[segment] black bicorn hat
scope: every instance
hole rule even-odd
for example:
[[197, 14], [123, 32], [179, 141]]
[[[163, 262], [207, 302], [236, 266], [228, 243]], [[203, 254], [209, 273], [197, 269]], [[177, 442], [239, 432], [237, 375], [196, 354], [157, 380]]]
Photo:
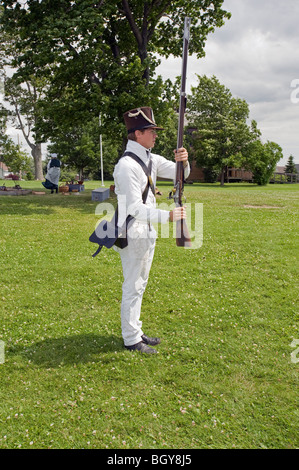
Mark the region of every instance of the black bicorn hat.
[[124, 119], [128, 133], [129, 134], [134, 132], [137, 130], [141, 130], [145, 129], [150, 128], [158, 130], [164, 130], [163, 128], [158, 126], [155, 122], [154, 116], [152, 108], [148, 107], [139, 107], [141, 108], [136, 108], [126, 112], [124, 115]]

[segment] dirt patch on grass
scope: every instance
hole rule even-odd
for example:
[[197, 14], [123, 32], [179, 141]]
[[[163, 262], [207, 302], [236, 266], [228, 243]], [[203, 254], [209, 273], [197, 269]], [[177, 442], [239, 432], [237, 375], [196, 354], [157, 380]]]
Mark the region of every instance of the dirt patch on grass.
[[276, 206], [264, 205], [244, 205], [244, 208], [261, 209], [283, 209], [283, 207]]

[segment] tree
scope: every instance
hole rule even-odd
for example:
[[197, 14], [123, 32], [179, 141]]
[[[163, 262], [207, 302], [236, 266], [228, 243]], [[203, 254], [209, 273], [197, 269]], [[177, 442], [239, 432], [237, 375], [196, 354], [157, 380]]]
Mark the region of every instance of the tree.
[[229, 89], [222, 85], [216, 77], [198, 76], [199, 82], [198, 87], [192, 87], [191, 94], [188, 100], [188, 115], [189, 127], [195, 129], [192, 135], [192, 141], [193, 153], [198, 165], [204, 168], [210, 173], [221, 174], [221, 184], [224, 185], [224, 179], [225, 169], [230, 166], [241, 167], [244, 159], [242, 152], [250, 142], [255, 141], [259, 136], [259, 131], [257, 130], [256, 123], [252, 122], [251, 127], [248, 126], [247, 121], [249, 114], [249, 107], [245, 100], [233, 97]]
[[20, 145], [16, 145], [10, 137], [6, 134], [7, 122], [9, 114], [8, 110], [1, 104], [0, 107], [0, 151], [1, 153], [0, 160], [6, 164], [13, 173], [18, 173], [26, 171], [30, 171], [30, 158], [25, 151], [21, 149]]
[[56, 135], [54, 140], [48, 147], [49, 153], [57, 153], [59, 157], [65, 165], [70, 166], [77, 169], [80, 174], [80, 179], [82, 179], [84, 173], [92, 172], [95, 174], [99, 173], [101, 168], [100, 163], [100, 133], [104, 131], [103, 140], [103, 158], [105, 174], [111, 177], [113, 170], [113, 162], [117, 159], [119, 147], [117, 143], [110, 142], [108, 138], [105, 134], [105, 127], [99, 127], [99, 118], [95, 118], [88, 122], [75, 126], [66, 133], [62, 132]]
[[128, 109], [146, 104], [154, 108], [156, 117], [162, 123], [168, 118], [170, 106], [165, 98], [165, 86], [160, 77], [155, 78], [155, 70], [161, 57], [167, 57], [171, 54], [176, 57], [181, 55], [184, 16], [190, 16], [192, 20], [192, 29], [190, 51], [199, 57], [204, 55], [204, 47], [208, 34], [224, 24], [224, 20], [230, 17], [229, 13], [222, 9], [223, 0], [151, 0], [119, 0], [112, 1], [100, 0], [92, 2], [88, 0], [29, 0], [25, 3], [13, 0], [0, 1], [4, 8], [3, 23], [6, 30], [18, 38], [16, 47], [20, 53], [16, 62], [17, 70], [16, 75], [22, 77], [33, 76], [47, 78], [51, 83], [46, 97], [39, 105], [39, 109], [45, 119], [34, 127], [40, 139], [50, 139], [59, 131], [67, 132], [75, 126], [97, 116], [101, 111], [106, 123], [106, 133], [113, 139], [119, 139], [125, 135], [125, 127], [122, 123], [123, 113]]
[[[34, 130], [37, 126], [40, 116], [38, 109], [38, 104], [46, 89], [45, 80], [32, 75], [20, 76], [14, 73], [14, 68], [18, 61], [19, 54], [17, 46], [21, 39], [17, 37], [17, 32], [11, 33], [7, 32], [1, 21], [0, 26], [0, 73], [4, 86], [4, 100], [10, 106], [6, 113], [13, 125], [18, 129], [20, 129], [30, 149], [34, 161], [35, 173], [35, 179], [39, 180], [43, 180], [41, 143], [36, 137]], [[1, 18], [3, 13], [1, 7]]]
[[6, 108], [0, 103], [0, 148], [2, 148], [3, 144], [6, 142], [7, 138], [6, 132], [7, 124], [8, 112]]
[[264, 145], [260, 140], [256, 140], [248, 145], [245, 151], [246, 164], [247, 168], [253, 172], [253, 182], [259, 185], [266, 185], [269, 181], [275, 170], [277, 164], [279, 160], [283, 158], [283, 153], [281, 147], [277, 143], [268, 141]]
[[[181, 56], [181, 40], [185, 16], [190, 16], [193, 21], [190, 48], [190, 52], [200, 56], [204, 55], [204, 47], [208, 34], [224, 24], [224, 18], [230, 18], [230, 14], [222, 9], [223, 0], [210, 1], [206, 0], [151, 0], [124, 0], [108, 1], [102, 0], [91, 2], [87, 0], [29, 0], [25, 2], [12, 0], [5, 0], [0, 2], [4, 9], [4, 25], [12, 32], [21, 31], [22, 45], [19, 40], [18, 47], [34, 46], [30, 53], [28, 48], [21, 58], [22, 62], [36, 70], [41, 67], [52, 71], [53, 63], [67, 65], [68, 71], [64, 71], [66, 77], [69, 71], [75, 71], [74, 66], [78, 61], [86, 65], [85, 73], [91, 82], [97, 83], [107, 76], [109, 71], [103, 66], [115, 64], [123, 66], [126, 60], [138, 57], [143, 66], [143, 76], [148, 80], [157, 62], [156, 53], [166, 57], [170, 55]], [[90, 63], [90, 58], [95, 58], [96, 62]]]
[[5, 99], [13, 108], [13, 112], [10, 113], [10, 117], [16, 129], [20, 129], [27, 143], [31, 150], [31, 154], [33, 158], [35, 171], [35, 180], [43, 180], [42, 159], [42, 144], [36, 138], [36, 137], [32, 131], [37, 126], [39, 117], [38, 108], [38, 104], [40, 97], [44, 92], [44, 87], [40, 84], [38, 79], [31, 77], [23, 83], [19, 83], [12, 78], [5, 77]]
[[30, 171], [30, 158], [26, 152], [21, 149], [20, 145], [15, 145], [11, 138], [7, 138], [2, 148], [2, 160], [9, 168], [13, 173], [20, 173], [26, 171]]
[[293, 174], [297, 174], [297, 170], [294, 161], [294, 157], [291, 155], [290, 155], [287, 163], [285, 169], [285, 173]]

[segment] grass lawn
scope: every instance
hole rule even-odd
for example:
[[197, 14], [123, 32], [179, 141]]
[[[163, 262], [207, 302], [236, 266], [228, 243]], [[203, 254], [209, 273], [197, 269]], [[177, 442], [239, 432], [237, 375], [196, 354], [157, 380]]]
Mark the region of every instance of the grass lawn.
[[[124, 350], [120, 328], [120, 311], [122, 276], [120, 259], [114, 251], [105, 249], [95, 259], [91, 256], [97, 248], [88, 240], [98, 218], [95, 214], [96, 202], [91, 201], [91, 190], [100, 186], [100, 182], [86, 182], [86, 190], [78, 195], [0, 196], [1, 255], [0, 260], [0, 339], [4, 344], [5, 359], [0, 366], [0, 448], [17, 448], [180, 449], [291, 449], [298, 448], [298, 364], [291, 344], [298, 339], [298, 229], [299, 185], [270, 185], [266, 187], [238, 184], [225, 186], [196, 184], [185, 187], [187, 202], [203, 202], [204, 238], [202, 247], [196, 251], [176, 248], [174, 239], [159, 238], [150, 278], [143, 305], [143, 327], [147, 335], [160, 335], [163, 341], [156, 356], [146, 356]], [[167, 203], [168, 183], [162, 182], [158, 184], [163, 194], [158, 201]], [[39, 182], [21, 182], [22, 187], [43, 190]]]

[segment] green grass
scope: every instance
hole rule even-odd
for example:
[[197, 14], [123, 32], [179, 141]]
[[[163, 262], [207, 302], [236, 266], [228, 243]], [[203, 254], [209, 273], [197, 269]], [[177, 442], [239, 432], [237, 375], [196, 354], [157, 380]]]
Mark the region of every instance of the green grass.
[[[124, 350], [120, 330], [120, 309], [122, 276], [120, 260], [114, 250], [104, 250], [97, 258], [92, 258], [95, 247], [88, 239], [96, 224], [95, 202], [91, 201], [91, 189], [100, 186], [100, 182], [87, 182], [84, 194], [0, 197], [1, 259], [0, 307], [1, 311], [0, 338], [5, 344], [5, 362], [1, 365], [0, 448], [199, 449], [243, 448], [290, 449], [298, 447], [298, 364], [291, 361], [292, 341], [298, 338], [298, 185], [271, 185], [264, 187], [249, 185], [190, 185], [185, 188], [186, 201], [204, 203], [204, 244], [199, 250], [180, 250], [173, 239], [159, 239], [150, 278], [143, 305], [143, 328], [148, 335], [160, 335], [162, 339], [158, 355], [150, 357]], [[165, 202], [170, 186], [162, 181], [159, 186], [163, 193], [159, 200]], [[39, 182], [21, 182], [22, 187], [41, 189]]]

